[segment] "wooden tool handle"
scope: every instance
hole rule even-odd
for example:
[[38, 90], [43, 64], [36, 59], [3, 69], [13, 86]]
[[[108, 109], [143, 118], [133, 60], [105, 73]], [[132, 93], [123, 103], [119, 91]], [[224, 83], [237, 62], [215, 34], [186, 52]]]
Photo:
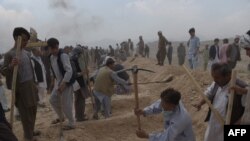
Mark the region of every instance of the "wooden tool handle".
[[224, 126], [224, 122], [225, 122], [223, 118], [219, 113], [213, 106], [208, 98], [203, 94], [203, 90], [202, 89], [195, 79], [194, 78], [190, 72], [185, 66], [184, 64], [183, 67], [186, 72], [190, 78], [197, 89], [199, 94], [200, 94], [205, 101], [207, 103], [211, 110], [214, 114], [215, 116], [222, 126]]
[[[232, 89], [230, 92], [228, 104], [228, 108], [226, 118], [226, 125], [230, 125], [231, 118], [233, 106], [234, 96], [234, 92]], [[230, 83], [231, 87], [234, 86], [235, 86], [236, 82], [236, 74], [237, 74], [236, 70], [233, 70], [232, 72], [231, 81], [231, 85]]]
[[[137, 72], [133, 73], [134, 89], [135, 95], [135, 109], [139, 109], [139, 103], [138, 90], [137, 77], [137, 73], [135, 73]], [[140, 116], [138, 114], [137, 117], [138, 129], [141, 130]]]
[[[17, 73], [18, 71], [18, 65], [15, 65], [14, 68], [12, 82], [12, 89], [11, 87], [12, 93], [11, 106], [10, 117], [10, 121], [11, 127], [13, 127], [14, 117], [14, 110], [15, 100], [16, 96], [15, 98], [16, 88]], [[18, 36], [17, 40], [16, 53], [16, 57], [18, 60], [21, 48], [22, 37], [20, 36]]]

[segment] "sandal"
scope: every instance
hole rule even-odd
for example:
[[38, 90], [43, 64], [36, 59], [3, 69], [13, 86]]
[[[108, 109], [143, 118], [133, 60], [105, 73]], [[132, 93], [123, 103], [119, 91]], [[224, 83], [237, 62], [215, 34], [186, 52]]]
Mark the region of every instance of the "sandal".
[[[60, 119], [56, 119], [52, 121], [51, 124], [56, 124], [60, 123]], [[64, 122], [64, 119], [61, 121]]]

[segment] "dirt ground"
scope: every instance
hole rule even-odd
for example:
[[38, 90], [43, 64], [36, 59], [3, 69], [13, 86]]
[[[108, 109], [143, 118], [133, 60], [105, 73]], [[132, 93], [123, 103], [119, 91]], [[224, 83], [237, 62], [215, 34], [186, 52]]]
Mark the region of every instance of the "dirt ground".
[[[171, 65], [173, 66], [166, 65], [162, 67], [155, 65], [156, 61], [153, 59], [137, 58], [132, 62], [130, 62], [131, 58], [130, 57], [124, 64], [126, 68], [132, 67], [133, 65], [137, 65], [142, 68], [149, 69], [154, 71], [157, 73], [139, 72], [138, 79], [139, 82], [157, 81], [165, 80], [167, 76], [172, 75], [174, 76], [174, 80], [166, 84], [157, 84], [139, 85], [139, 91], [140, 107], [142, 108], [152, 103], [158, 99], [162, 90], [172, 87], [180, 91], [182, 95], [182, 100], [187, 110], [191, 115], [193, 123], [193, 127], [197, 141], [202, 141], [206, 127], [206, 123], [203, 122], [208, 109], [207, 105], [202, 107], [201, 111], [197, 112], [195, 108], [191, 105], [197, 102], [200, 98], [199, 94], [187, 75], [183, 69], [176, 65]], [[65, 131], [64, 134], [65, 141], [142, 141], [142, 139], [137, 138], [135, 134], [137, 127], [136, 117], [133, 113], [133, 110], [135, 103], [133, 92], [132, 95], [114, 95], [112, 98], [112, 117], [108, 119], [92, 120], [76, 123], [76, 129], [69, 131]], [[42, 135], [38, 139], [41, 141], [55, 141], [59, 139], [59, 125], [50, 125], [51, 121], [55, 118], [55, 114], [48, 102], [46, 108], [38, 108], [36, 124], [36, 129], [41, 131]], [[160, 115], [152, 116], [146, 118], [142, 117], [141, 119], [142, 128], [148, 132], [163, 130], [163, 119], [161, 113]], [[213, 81], [208, 71], [205, 72], [200, 69], [192, 72], [195, 78], [204, 90]], [[244, 60], [238, 64], [237, 69], [239, 70], [238, 76], [246, 81], [250, 79], [247, 72], [246, 67], [249, 61], [247, 57], [243, 55]], [[23, 137], [23, 133], [21, 124], [19, 121], [15, 121], [14, 126], [14, 132], [21, 141]], [[87, 101], [86, 113], [91, 119], [92, 115], [92, 106], [89, 98]], [[176, 59], [173, 64], [177, 64]], [[10, 116], [8, 112], [6, 116]], [[10, 91], [5, 92], [10, 94]], [[9, 99], [10, 99], [9, 94], [7, 94]], [[50, 97], [47, 94], [47, 99]]]

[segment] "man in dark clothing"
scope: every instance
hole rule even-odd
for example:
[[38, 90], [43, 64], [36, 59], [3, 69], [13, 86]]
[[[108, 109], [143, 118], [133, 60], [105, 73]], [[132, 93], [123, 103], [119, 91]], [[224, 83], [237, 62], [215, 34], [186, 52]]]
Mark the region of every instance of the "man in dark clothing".
[[234, 40], [234, 43], [228, 46], [227, 52], [228, 62], [229, 65], [232, 69], [236, 67], [237, 61], [240, 61], [241, 59], [239, 44], [240, 37], [238, 36], [236, 36]]
[[186, 51], [185, 47], [182, 42], [181, 44], [180, 42], [180, 44], [177, 49], [177, 53], [179, 65], [183, 65], [185, 61]]
[[167, 56], [169, 64], [170, 66], [172, 63], [172, 57], [173, 49], [172, 44], [173, 43], [169, 42], [169, 48], [168, 46]]
[[142, 36], [139, 36], [139, 41], [137, 45], [138, 45], [139, 50], [139, 54], [143, 57], [144, 57], [144, 42]]
[[110, 53], [109, 51], [109, 56], [114, 57], [115, 53], [114, 50], [111, 45], [109, 45]]
[[219, 39], [217, 38], [215, 39], [214, 40], [214, 45], [211, 46], [209, 50], [209, 60], [214, 63], [211, 64], [218, 62], [219, 58], [219, 50], [220, 52], [219, 43]]
[[166, 47], [168, 43], [167, 39], [164, 37], [161, 31], [159, 31], [158, 34], [159, 38], [158, 45], [158, 51], [156, 56], [158, 61], [157, 65], [163, 66], [166, 56], [167, 51], [166, 48]]
[[16, 137], [13, 133], [11, 129], [11, 127], [9, 123], [7, 121], [5, 115], [5, 113], [2, 107], [2, 105], [0, 102], [0, 141], [18, 141]]
[[146, 43], [145, 45], [145, 57], [148, 58], [149, 58], [149, 56], [150, 50], [148, 45]]

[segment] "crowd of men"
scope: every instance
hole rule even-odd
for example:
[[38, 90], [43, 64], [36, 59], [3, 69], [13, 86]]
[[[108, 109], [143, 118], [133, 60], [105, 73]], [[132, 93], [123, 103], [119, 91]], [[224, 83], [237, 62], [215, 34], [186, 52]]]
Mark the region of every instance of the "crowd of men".
[[[29, 32], [22, 27], [18, 27], [13, 30], [14, 45], [4, 56], [4, 62], [1, 68], [1, 72], [6, 79], [7, 88], [11, 90], [14, 67], [18, 65], [17, 81], [15, 83], [16, 89], [15, 93], [16, 99], [15, 103], [17, 114], [20, 118], [23, 128], [25, 141], [36, 141], [41, 132], [35, 129], [35, 124], [37, 111], [37, 107], [46, 108], [46, 89], [50, 95], [49, 102], [56, 114], [57, 118], [51, 121], [51, 124], [58, 124], [67, 120], [68, 122], [63, 126], [63, 130], [71, 130], [75, 128], [76, 121], [81, 122], [89, 119], [85, 112], [86, 102], [87, 97], [91, 97], [94, 108], [94, 113], [92, 118], [98, 120], [101, 115], [105, 118], [112, 116], [112, 96], [116, 93], [125, 93], [127, 94], [131, 92], [131, 85], [128, 73], [121, 71], [125, 68], [119, 63], [130, 56], [134, 56], [149, 57], [149, 46], [143, 42], [143, 36], [139, 36], [139, 41], [135, 50], [131, 38], [117, 46], [115, 50], [110, 44], [108, 51], [100, 47], [92, 48], [81, 46], [60, 48], [60, 43], [58, 39], [54, 38], [47, 39], [47, 47], [27, 49], [26, 47], [30, 38]], [[244, 121], [244, 110], [249, 110], [249, 104], [245, 102], [250, 100], [248, 85], [245, 82], [238, 80], [233, 88], [229, 86], [232, 70], [236, 65], [237, 61], [241, 60], [239, 48], [240, 37], [237, 36], [232, 44], [229, 44], [228, 38], [223, 40], [223, 45], [219, 48], [219, 39], [215, 39], [212, 46], [207, 45], [203, 51], [204, 57], [204, 69], [210, 62], [211, 68], [211, 73], [214, 81], [209, 88], [205, 91], [205, 95], [211, 100], [214, 107], [225, 119], [228, 100], [224, 97], [229, 94], [229, 89], [234, 89], [236, 94], [235, 102], [231, 124], [250, 124]], [[136, 133], [139, 138], [148, 138], [152, 141], [162, 140], [163, 141], [173, 140], [180, 141], [195, 141], [195, 136], [192, 127], [192, 121], [190, 116], [181, 101], [181, 93], [175, 89], [169, 88], [161, 93], [160, 99], [143, 110], [139, 109], [135, 109], [134, 114], [146, 116], [153, 114], [163, 113], [164, 117], [164, 132], [148, 134], [145, 130], [138, 130]], [[191, 69], [197, 68], [200, 43], [199, 38], [195, 36], [195, 28], [189, 29], [190, 37], [187, 44], [187, 58]], [[4, 113], [9, 111], [8, 105], [6, 108], [6, 99], [3, 99], [4, 95], [1, 95], [0, 114], [0, 139], [16, 141], [17, 139], [11, 130], [11, 126], [7, 121]], [[172, 43], [167, 40], [161, 31], [159, 31], [158, 51], [156, 55], [158, 61], [157, 65], [163, 66], [165, 58], [167, 57], [170, 65], [172, 64], [172, 56], [173, 50]], [[214, 113], [210, 113], [207, 118], [208, 126], [205, 136], [205, 141], [223, 141], [223, 128], [215, 117]], [[241, 38], [241, 46], [245, 49], [248, 56], [250, 57], [250, 30], [246, 35]], [[177, 50], [180, 66], [185, 63], [186, 50], [184, 45], [181, 42]], [[16, 58], [17, 42], [18, 36], [22, 36], [20, 55]], [[97, 70], [93, 75], [89, 77], [89, 70], [91, 63]], [[194, 105], [199, 111], [205, 101], [203, 100]], [[93, 89], [90, 87], [92, 82]]]

